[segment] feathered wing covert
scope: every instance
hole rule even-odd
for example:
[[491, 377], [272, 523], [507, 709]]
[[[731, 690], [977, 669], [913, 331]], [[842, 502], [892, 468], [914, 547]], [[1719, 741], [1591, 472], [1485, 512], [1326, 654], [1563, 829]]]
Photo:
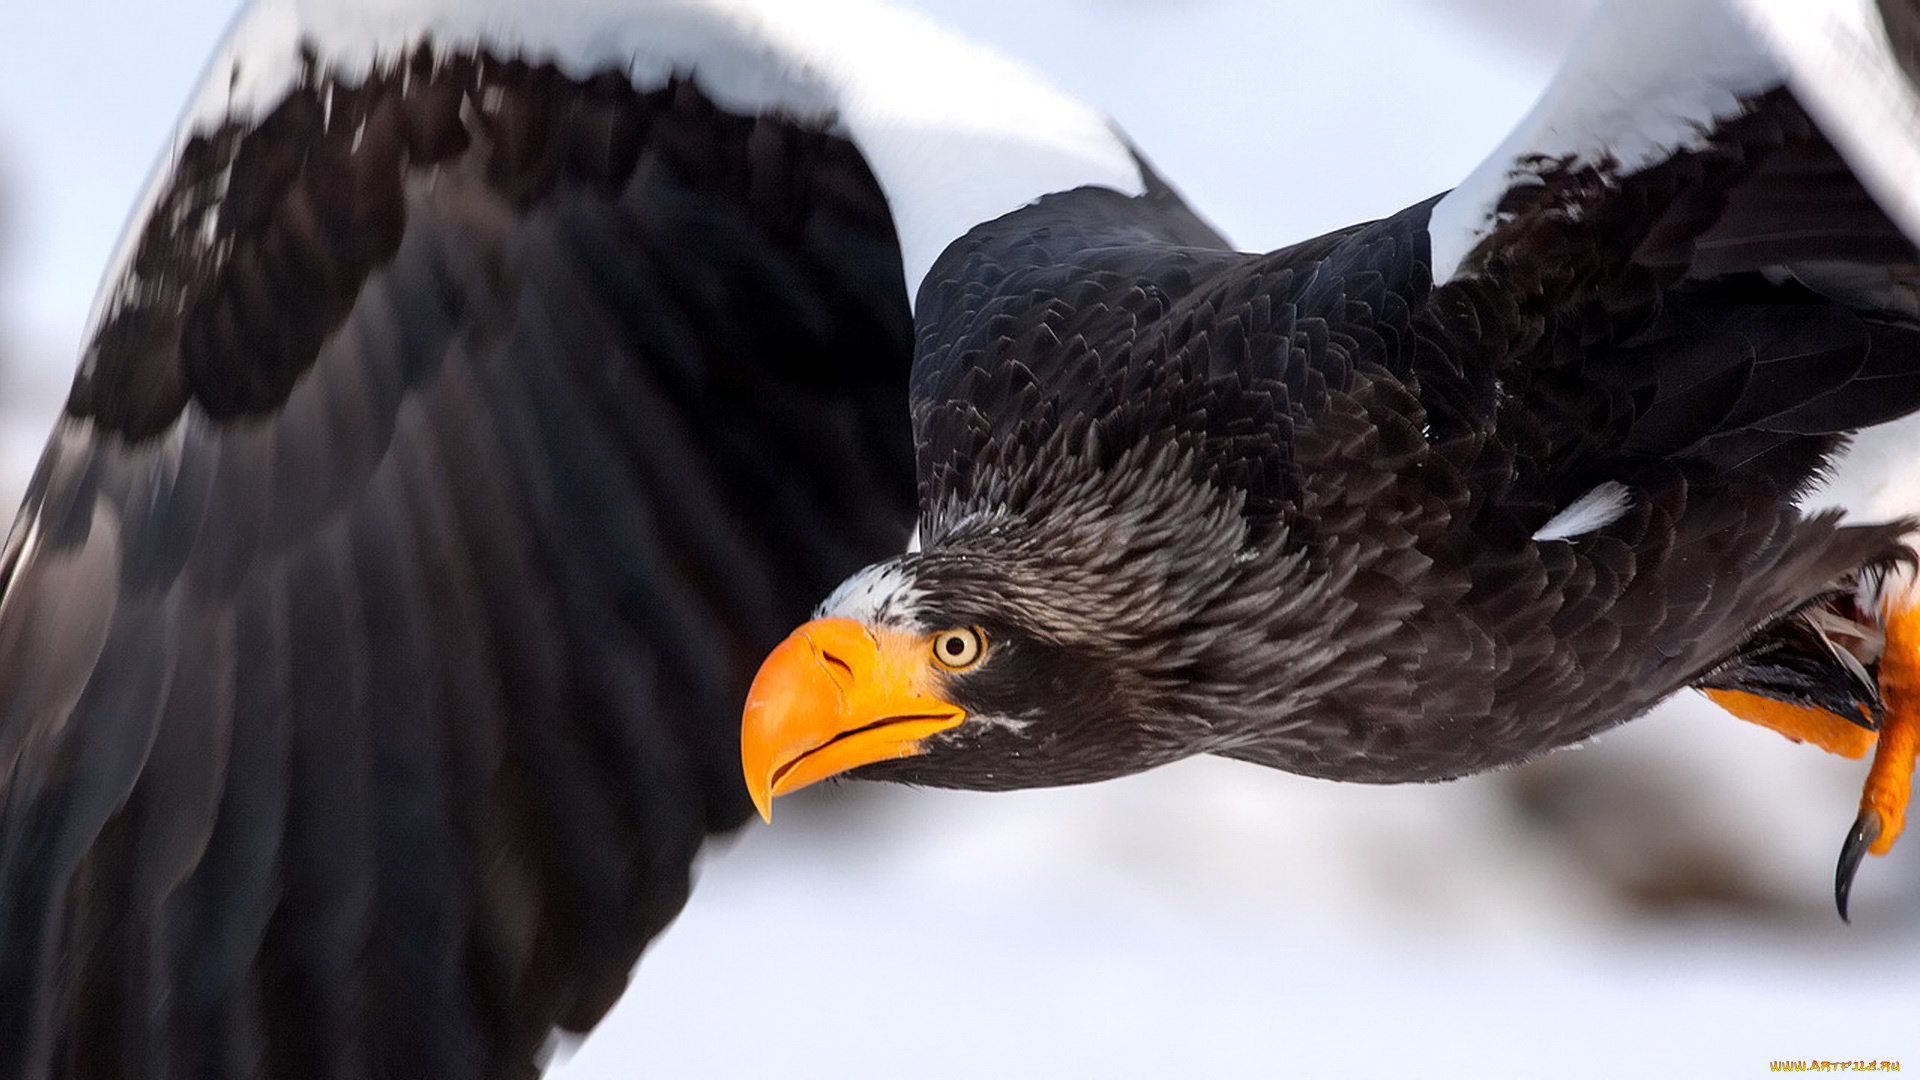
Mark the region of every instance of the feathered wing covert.
[[528, 1076], [553, 1027], [584, 1031], [615, 1001], [642, 946], [677, 913], [702, 839], [747, 817], [734, 736], [739, 696], [758, 656], [841, 576], [902, 542], [912, 510], [905, 390], [910, 318], [888, 206], [857, 149], [814, 123], [728, 112], [690, 78], [646, 88], [618, 69], [574, 74], [506, 54], [428, 48], [352, 78], [317, 64], [264, 116], [201, 130], [184, 146], [117, 284], [5, 552], [0, 636], [0, 1073], [9, 1077]]

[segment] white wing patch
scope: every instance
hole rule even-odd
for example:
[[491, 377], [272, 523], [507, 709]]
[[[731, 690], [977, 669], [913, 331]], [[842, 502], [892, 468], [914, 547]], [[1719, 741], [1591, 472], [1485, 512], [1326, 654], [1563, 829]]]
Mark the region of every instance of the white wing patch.
[[1597, 486], [1557, 513], [1532, 535], [1531, 539], [1538, 542], [1567, 540], [1590, 533], [1619, 519], [1631, 505], [1631, 491], [1618, 481], [1607, 481]]
[[352, 81], [430, 41], [437, 49], [488, 47], [536, 62], [550, 61], [573, 76], [623, 69], [641, 88], [663, 85], [674, 73], [696, 77], [703, 92], [723, 107], [745, 113], [769, 111], [828, 124], [857, 143], [886, 193], [901, 243], [910, 301], [938, 253], [969, 229], [1057, 191], [1093, 184], [1139, 195], [1145, 184], [1130, 150], [1105, 117], [1023, 65], [963, 38], [924, 17], [868, 0], [335, 0], [258, 0], [241, 15], [210, 67], [114, 261], [103, 297], [110, 297], [128, 266], [138, 227], [158, 198], [185, 139], [230, 118], [251, 119], [270, 111], [301, 78], [303, 46], [328, 70]]
[[[1699, 147], [1716, 122], [1739, 115], [1739, 100], [1783, 83], [1783, 69], [1731, 0], [1612, 0], [1601, 7], [1584, 30], [1579, 44], [1529, 115], [1489, 158], [1435, 206], [1430, 221], [1434, 283], [1451, 280], [1468, 254], [1500, 224], [1496, 207], [1509, 187], [1535, 181], [1533, 158], [1591, 164], [1612, 160], [1625, 175], [1658, 163], [1678, 150]], [[1819, 6], [1821, 0], [1773, 0], [1775, 6]], [[1759, 7], [1769, 0], [1746, 0]]]
[[1785, 64], [1790, 87], [1855, 172], [1862, 184], [1909, 237], [1920, 243], [1920, 99], [1893, 54], [1874, 0], [1734, 0]]

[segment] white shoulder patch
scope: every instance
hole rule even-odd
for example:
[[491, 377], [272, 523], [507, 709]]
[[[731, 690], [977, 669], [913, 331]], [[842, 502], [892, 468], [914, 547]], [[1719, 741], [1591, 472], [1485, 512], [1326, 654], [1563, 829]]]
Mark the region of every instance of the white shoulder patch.
[[258, 117], [276, 105], [301, 76], [305, 48], [326, 68], [352, 80], [429, 42], [440, 48], [482, 46], [553, 64], [574, 75], [622, 68], [642, 87], [663, 85], [673, 74], [690, 74], [718, 105], [743, 112], [770, 110], [830, 124], [857, 143], [887, 195], [902, 246], [910, 301], [938, 253], [967, 230], [1054, 192], [1091, 184], [1139, 195], [1145, 183], [1129, 149], [1106, 118], [1025, 66], [961, 37], [922, 16], [869, 0], [257, 0], [239, 18], [213, 61], [119, 253], [107, 282], [119, 281], [138, 229], [187, 137], [227, 119]]
[[1785, 64], [1789, 85], [1882, 208], [1916, 243], [1920, 243], [1920, 97], [1893, 55], [1875, 0], [1733, 0]]
[[1631, 505], [1631, 491], [1618, 481], [1607, 481], [1597, 486], [1554, 515], [1530, 537], [1537, 542], [1566, 540], [1592, 532], [1619, 519]]
[[1491, 156], [1435, 206], [1429, 221], [1435, 284], [1450, 280], [1469, 253], [1498, 226], [1497, 205], [1507, 189], [1537, 176], [1534, 159], [1596, 163], [1611, 160], [1627, 175], [1662, 161], [1678, 150], [1703, 145], [1705, 133], [1718, 121], [1738, 115], [1740, 99], [1783, 83], [1784, 70], [1735, 4], [1816, 7], [1831, 6], [1828, 0], [1607, 0], [1588, 23], [1577, 46], [1533, 110]]

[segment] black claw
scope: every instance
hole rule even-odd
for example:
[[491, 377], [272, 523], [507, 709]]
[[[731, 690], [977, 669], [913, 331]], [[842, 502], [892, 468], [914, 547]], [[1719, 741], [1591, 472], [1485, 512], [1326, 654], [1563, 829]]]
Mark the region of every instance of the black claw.
[[1881, 822], [1879, 812], [1864, 808], [1857, 818], [1843, 845], [1836, 870], [1835, 887], [1835, 899], [1840, 919], [1850, 924], [1848, 906], [1853, 879], [1870, 846], [1881, 834]]

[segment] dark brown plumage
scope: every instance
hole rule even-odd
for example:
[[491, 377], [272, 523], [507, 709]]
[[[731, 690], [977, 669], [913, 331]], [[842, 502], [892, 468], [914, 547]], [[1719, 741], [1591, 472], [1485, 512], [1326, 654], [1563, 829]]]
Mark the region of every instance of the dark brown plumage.
[[256, 126], [222, 129], [190, 143], [92, 347], [8, 549], [0, 686], [0, 1075], [41, 1076], [526, 1076], [553, 1026], [584, 1031], [615, 1001], [642, 946], [678, 912], [700, 842], [748, 816], [735, 750], [739, 693], [760, 654], [843, 574], [896, 546], [911, 512], [904, 372], [910, 327], [887, 207], [852, 146], [804, 125], [726, 114], [687, 81], [642, 94], [622, 74], [581, 79], [495, 57], [420, 57], [361, 84], [316, 75]]
[[[907, 628], [979, 627], [986, 651], [943, 682], [968, 719], [871, 775], [982, 789], [1085, 782], [1208, 751], [1313, 775], [1374, 782], [1446, 778], [1510, 763], [1604, 730], [1691, 683], [1873, 710], [1877, 686], [1830, 650], [1856, 585], [1901, 556], [1900, 523], [1844, 529], [1793, 504], [1850, 430], [1920, 407], [1909, 244], [1785, 90], [1759, 92], [1698, 145], [1631, 174], [1611, 162], [1537, 161], [1540, 185], [1515, 185], [1463, 271], [1435, 284], [1430, 203], [1262, 256], [1234, 252], [1142, 164], [1138, 194], [1075, 186], [971, 229], [937, 259], [910, 314], [898, 220], [847, 112], [735, 102], [688, 69], [660, 77], [568, 68], [501, 46], [414, 45], [361, 73], [313, 49], [285, 98], [206, 128], [185, 144], [108, 302], [0, 570], [0, 1073], [9, 1076], [529, 1076], [552, 1029], [585, 1030], [612, 1004], [642, 948], [678, 912], [700, 843], [746, 818], [736, 719], [754, 662], [846, 574], [899, 548], [918, 506], [924, 549], [857, 574], [826, 609]], [[1594, 498], [1607, 511], [1555, 531], [1569, 507]]]
[[[1561, 169], [1509, 197], [1509, 221], [1456, 281], [1435, 289], [1427, 268], [1427, 206], [1261, 257], [1223, 251], [1142, 203], [1101, 191], [1069, 192], [980, 228], [945, 254], [921, 293], [913, 401], [920, 463], [924, 551], [892, 561], [904, 602], [888, 617], [917, 628], [980, 624], [1003, 656], [953, 679], [953, 701], [981, 720], [930, 738], [924, 754], [865, 767], [870, 776], [995, 789], [1107, 778], [1206, 751], [1327, 778], [1376, 782], [1442, 779], [1513, 763], [1628, 720], [1681, 687], [1703, 683], [1852, 703], [1871, 693], [1819, 642], [1806, 642], [1800, 611], [1851, 595], [1854, 577], [1903, 559], [1902, 524], [1838, 529], [1830, 517], [1803, 518], [1793, 505], [1845, 432], [1920, 407], [1920, 329], [1912, 318], [1761, 273], [1804, 250], [1793, 230], [1819, 230], [1813, 257], [1905, 267], [1915, 250], [1855, 186], [1783, 184], [1783, 175], [1841, 175], [1837, 156], [1787, 94], [1757, 100], [1703, 148], [1626, 179], [1595, 167]], [[1622, 485], [1629, 501], [1618, 519], [1569, 539], [1532, 539], [1556, 512], [1602, 484]], [[1761, 651], [1814, 672], [1791, 692], [1746, 661]]]

